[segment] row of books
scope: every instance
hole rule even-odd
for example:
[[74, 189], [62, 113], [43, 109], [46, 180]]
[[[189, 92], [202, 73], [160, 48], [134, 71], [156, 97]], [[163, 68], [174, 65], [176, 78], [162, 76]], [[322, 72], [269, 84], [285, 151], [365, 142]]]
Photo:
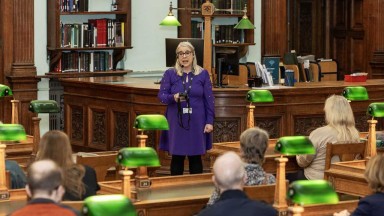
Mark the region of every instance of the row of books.
[[[212, 0], [211, 2], [214, 4], [215, 8], [220, 9], [225, 9], [236, 10], [234, 11], [219, 11], [215, 13], [217, 14], [242, 14], [242, 12], [238, 10], [243, 10], [246, 2], [248, 1], [246, 0]], [[202, 4], [205, 3], [206, 0], [192, 0], [191, 3], [191, 7], [194, 8], [201, 8]], [[192, 14], [199, 14], [202, 12], [192, 11]]]
[[194, 38], [203, 38], [204, 34], [203, 35], [204, 31], [204, 22], [191, 20], [191, 37]]
[[61, 0], [60, 3], [60, 8], [61, 12], [84, 12], [88, 11], [89, 7], [89, 0]]
[[215, 42], [216, 44], [225, 43], [240, 43], [241, 40], [242, 42], [241, 35], [241, 31], [236, 29], [234, 29], [234, 25], [215, 25]]
[[89, 19], [88, 23], [78, 24], [75, 23], [71, 24], [61, 24], [61, 48], [75, 48], [98, 47], [119, 47], [124, 46], [124, 22], [120, 22], [116, 20], [110, 19]]
[[57, 65], [54, 70], [54, 72], [90, 72], [103, 71], [112, 70], [113, 64], [112, 54], [108, 52], [104, 51], [100, 51], [98, 52], [63, 52], [62, 57]]

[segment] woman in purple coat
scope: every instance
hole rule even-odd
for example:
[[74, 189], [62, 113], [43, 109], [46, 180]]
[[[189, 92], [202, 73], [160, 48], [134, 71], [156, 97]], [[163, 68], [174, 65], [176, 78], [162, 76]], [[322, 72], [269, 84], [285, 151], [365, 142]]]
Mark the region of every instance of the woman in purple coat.
[[168, 152], [172, 155], [171, 166], [171, 175], [182, 175], [184, 171], [184, 161], [186, 155], [188, 157], [190, 174], [203, 173], [203, 168], [201, 156], [212, 147], [212, 137], [210, 133], [213, 131], [214, 109], [214, 97], [212, 91], [212, 86], [208, 72], [204, 69], [197, 65], [195, 50], [192, 44], [188, 42], [181, 42], [178, 46], [176, 50], [177, 57], [175, 67], [167, 70], [163, 76], [158, 96], [161, 103], [167, 104], [166, 117], [168, 119], [170, 130], [162, 132], [160, 142], [160, 149]]

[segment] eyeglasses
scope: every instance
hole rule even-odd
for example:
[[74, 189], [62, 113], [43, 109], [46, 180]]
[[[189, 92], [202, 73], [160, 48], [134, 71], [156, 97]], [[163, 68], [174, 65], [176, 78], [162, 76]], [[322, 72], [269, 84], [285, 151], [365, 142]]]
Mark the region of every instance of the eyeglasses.
[[177, 53], [178, 57], [188, 57], [193, 53], [189, 51], [185, 51], [187, 52], [179, 52]]

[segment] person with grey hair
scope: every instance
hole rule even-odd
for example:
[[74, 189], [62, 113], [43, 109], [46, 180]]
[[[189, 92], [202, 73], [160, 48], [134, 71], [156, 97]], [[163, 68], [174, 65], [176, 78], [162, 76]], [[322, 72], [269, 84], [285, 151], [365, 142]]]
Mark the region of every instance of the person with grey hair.
[[31, 199], [26, 206], [10, 215], [15, 216], [27, 215], [31, 216], [52, 215], [69, 216], [73, 216], [80, 215], [80, 213], [73, 209], [67, 206], [61, 205], [60, 203], [65, 192], [63, 184], [63, 173], [60, 167], [54, 162], [50, 160], [41, 160], [31, 164], [28, 170], [27, 178], [26, 193]]
[[[264, 156], [267, 149], [268, 145], [269, 136], [267, 132], [260, 128], [256, 127], [254, 128], [250, 128], [246, 130], [241, 134], [240, 139], [240, 149], [242, 160], [243, 160], [247, 178], [246, 177], [245, 185], [250, 186], [250, 185], [275, 184], [275, 177], [271, 174], [266, 173], [263, 169], [262, 165], [264, 161]], [[216, 187], [211, 196], [207, 204], [209, 206], [214, 204], [220, 197], [220, 190]]]
[[250, 200], [243, 191], [244, 183], [246, 179], [246, 174], [243, 163], [239, 156], [233, 152], [227, 152], [218, 158], [214, 163], [213, 170], [214, 175], [212, 179], [215, 185], [219, 188], [221, 195], [219, 200], [213, 205], [201, 211], [198, 215], [201, 216], [224, 216], [228, 215], [255, 216], [276, 216], [277, 212], [273, 207], [259, 201]]
[[177, 47], [176, 52], [177, 56], [175, 66], [169, 69], [164, 73], [158, 95], [160, 102], [167, 105], [167, 107], [165, 115], [169, 123], [169, 130], [162, 132], [160, 140], [160, 150], [169, 152], [172, 156], [170, 168], [171, 175], [182, 175], [184, 172], [184, 163], [185, 157], [188, 157], [190, 174], [197, 174], [203, 172], [203, 166], [201, 156], [208, 150], [212, 148], [212, 136], [214, 116], [214, 99], [209, 72], [198, 65], [194, 47], [190, 42], [185, 41], [180, 43]]

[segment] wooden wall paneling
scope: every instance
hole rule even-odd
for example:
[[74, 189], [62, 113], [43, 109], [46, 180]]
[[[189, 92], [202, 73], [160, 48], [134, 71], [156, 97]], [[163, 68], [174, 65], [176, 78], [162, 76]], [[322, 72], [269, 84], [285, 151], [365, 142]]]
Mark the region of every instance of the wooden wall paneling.
[[112, 150], [118, 150], [124, 147], [129, 147], [130, 145], [130, 136], [131, 138], [129, 127], [131, 126], [130, 123], [130, 116], [129, 109], [122, 107], [121, 108], [113, 107], [110, 111], [111, 120], [110, 127], [111, 134], [109, 138], [110, 146], [108, 147]]
[[370, 56], [373, 55], [369, 62], [372, 71], [371, 78], [384, 78], [384, 34], [381, 32], [384, 28], [384, 0], [379, 0], [375, 1], [373, 0], [363, 2], [368, 6], [370, 12], [367, 16], [369, 17], [366, 23], [370, 26], [368, 46], [369, 46]]
[[287, 46], [287, 0], [263, 0], [262, 3], [262, 39], [261, 43], [262, 47], [262, 56], [280, 56], [282, 57], [285, 52], [287, 52], [288, 47]]
[[88, 134], [87, 131], [87, 124], [85, 124], [85, 117], [87, 113], [87, 110], [83, 108], [84, 107], [80, 105], [76, 105], [69, 103], [68, 102], [65, 106], [65, 111], [66, 115], [65, 122], [66, 133], [69, 137], [71, 141], [72, 146], [77, 145], [75, 146], [85, 147], [87, 142], [86, 142]]

